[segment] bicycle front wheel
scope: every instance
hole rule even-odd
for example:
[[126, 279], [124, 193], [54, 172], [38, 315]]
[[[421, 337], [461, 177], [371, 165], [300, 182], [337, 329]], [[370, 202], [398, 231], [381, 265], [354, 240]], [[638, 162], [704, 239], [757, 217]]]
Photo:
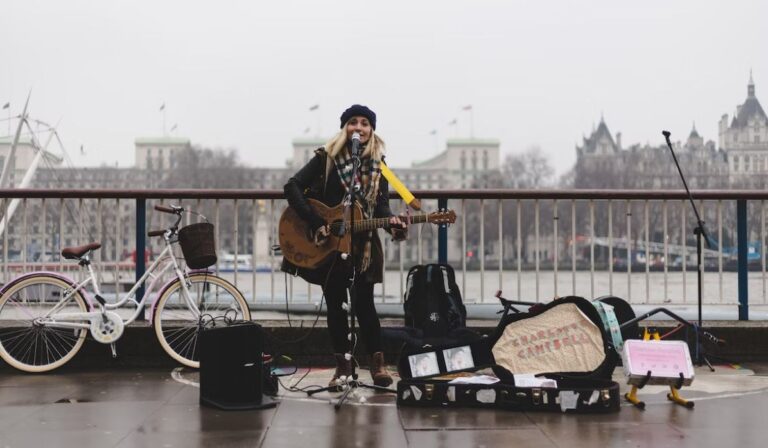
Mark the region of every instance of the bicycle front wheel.
[[[60, 278], [47, 275], [33, 275], [11, 286], [0, 298], [0, 357], [13, 367], [23, 371], [35, 373], [50, 371], [64, 365], [77, 353], [83, 344], [87, 333], [87, 329], [77, 328], [58, 328], [48, 325], [51, 319], [55, 319], [56, 313], [67, 313], [88, 312], [88, 307], [80, 292], [72, 292], [72, 286]], [[61, 301], [68, 293], [73, 293], [65, 302]], [[57, 312], [51, 314], [55, 307]], [[84, 318], [83, 323], [89, 322]]]
[[186, 280], [191, 302], [195, 305], [197, 312], [191, 309], [184, 297], [184, 289], [178, 280], [173, 283], [163, 292], [156, 305], [153, 320], [156, 335], [163, 349], [173, 358], [182, 364], [194, 368], [199, 368], [198, 337], [200, 332], [209, 321], [238, 320], [250, 321], [250, 311], [244, 298], [236, 287], [222, 278], [210, 274], [200, 273], [189, 275]]

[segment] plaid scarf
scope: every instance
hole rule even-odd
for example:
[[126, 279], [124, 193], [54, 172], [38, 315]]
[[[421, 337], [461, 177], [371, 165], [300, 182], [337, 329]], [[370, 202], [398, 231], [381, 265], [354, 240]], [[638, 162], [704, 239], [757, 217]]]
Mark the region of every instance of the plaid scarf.
[[[381, 175], [381, 161], [372, 159], [371, 157], [361, 157], [361, 164], [357, 174], [364, 200], [364, 204], [362, 204], [363, 217], [366, 219], [372, 218], [375, 212], [376, 200], [378, 194], [379, 182]], [[347, 147], [334, 158], [334, 163], [341, 182], [348, 194], [349, 194], [352, 184], [353, 159]], [[371, 251], [371, 240], [373, 235], [373, 231], [369, 231], [367, 236], [360, 266], [360, 271], [365, 272], [370, 265]]]

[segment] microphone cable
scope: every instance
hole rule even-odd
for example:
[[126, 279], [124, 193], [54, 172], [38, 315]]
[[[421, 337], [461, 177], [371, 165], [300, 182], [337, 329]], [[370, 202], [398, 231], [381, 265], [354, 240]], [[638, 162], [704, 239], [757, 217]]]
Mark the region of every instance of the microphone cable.
[[[267, 337], [278, 347], [302, 342], [311, 336], [315, 329], [322, 313], [323, 304], [325, 303], [325, 293], [323, 292], [321, 296], [321, 300], [314, 320], [308, 332], [304, 335], [292, 340], [281, 340], [270, 335]], [[318, 385], [311, 385], [299, 388], [298, 386], [309, 374], [313, 369], [311, 362], [305, 373], [297, 380], [294, 383], [287, 386], [278, 378], [278, 382], [285, 390], [293, 392], [305, 392], [314, 388], [321, 388], [324, 386]], [[293, 328], [290, 316], [288, 297], [288, 273], [286, 272], [284, 276], [286, 316], [290, 328]], [[332, 272], [336, 265], [338, 258], [335, 256], [329, 268], [322, 286], [323, 291], [326, 289]], [[337, 247], [339, 249], [341, 241], [339, 241]], [[295, 365], [297, 372], [299, 365]], [[297, 328], [303, 328], [303, 324], [301, 326]]]

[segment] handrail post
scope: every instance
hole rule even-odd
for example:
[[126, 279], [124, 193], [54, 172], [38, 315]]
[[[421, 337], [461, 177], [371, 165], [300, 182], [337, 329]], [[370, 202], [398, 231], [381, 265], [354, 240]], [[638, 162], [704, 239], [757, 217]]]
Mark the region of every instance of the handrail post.
[[[135, 252], [136, 256], [135, 269], [135, 277], [137, 282], [141, 279], [145, 272], [146, 236], [146, 199], [142, 198], [136, 198], [136, 245]], [[140, 301], [144, 294], [144, 285], [141, 285], [136, 292], [135, 300]], [[138, 315], [137, 320], [145, 320], [145, 316], [143, 312]]]
[[747, 257], [748, 253], [747, 216], [747, 201], [744, 199], [737, 199], [737, 240], [738, 262], [738, 298], [739, 302], [738, 315], [739, 320], [749, 320], [748, 315], [749, 308], [748, 303], [748, 261]]
[[[448, 224], [444, 223], [438, 226], [438, 262], [442, 264], [447, 264], [448, 262], [447, 250], [448, 242]], [[447, 210], [448, 204], [448, 200], [445, 198], [439, 198], [438, 201], [438, 210]]]

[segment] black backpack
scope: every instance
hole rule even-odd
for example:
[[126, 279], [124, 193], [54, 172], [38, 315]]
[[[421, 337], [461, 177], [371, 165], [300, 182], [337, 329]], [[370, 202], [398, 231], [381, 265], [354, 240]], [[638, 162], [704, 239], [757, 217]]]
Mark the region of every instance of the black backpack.
[[415, 265], [409, 270], [404, 297], [404, 309], [405, 325], [421, 330], [425, 338], [442, 338], [447, 336], [455, 330], [466, 327], [466, 309], [462, 302], [461, 294], [456, 282], [453, 268], [446, 264]]

